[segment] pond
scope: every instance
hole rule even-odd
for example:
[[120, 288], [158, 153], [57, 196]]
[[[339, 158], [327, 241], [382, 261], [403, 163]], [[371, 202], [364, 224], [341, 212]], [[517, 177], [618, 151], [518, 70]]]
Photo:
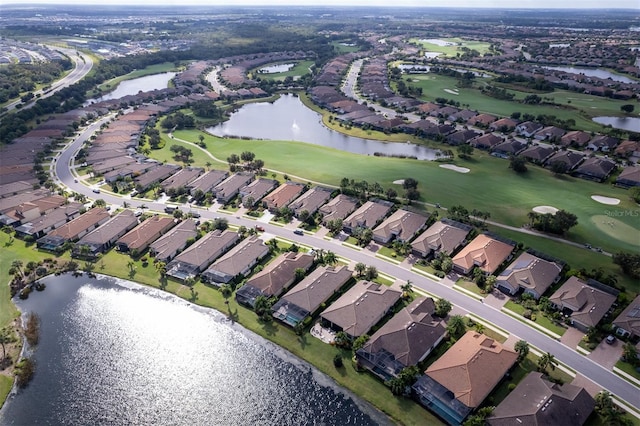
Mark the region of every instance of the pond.
[[24, 389], [9, 398], [0, 413], [0, 425], [52, 424], [79, 425], [99, 424], [232, 425], [292, 425], [311, 424], [334, 425], [360, 425], [389, 424], [386, 416], [342, 390], [331, 379], [280, 348], [231, 322], [221, 313], [198, 307], [161, 291], [110, 278], [91, 278], [62, 275], [45, 278], [46, 290], [18, 303], [22, 312], [37, 312], [41, 319], [40, 341], [35, 351], [37, 371], [31, 383]]
[[294, 63], [288, 63], [286, 64], [276, 64], [268, 66], [263, 67], [258, 70], [258, 73], [270, 74], [275, 73], [279, 73], [288, 71], [292, 69], [295, 65]]
[[440, 151], [411, 143], [390, 143], [348, 136], [328, 128], [322, 124], [321, 115], [305, 106], [297, 96], [289, 94], [282, 96], [272, 103], [266, 102], [253, 103], [245, 105], [231, 115], [228, 121], [214, 127], [207, 128], [206, 131], [217, 136], [247, 137], [256, 139], [298, 141], [324, 146], [358, 154], [372, 155], [379, 153], [389, 156], [410, 156], [422, 160], [435, 160]]
[[612, 79], [610, 80], [626, 83], [640, 83], [640, 81], [636, 80], [617, 74], [611, 72], [606, 70], [594, 68], [566, 67], [557, 66], [543, 66], [542, 68], [550, 70], [555, 70], [575, 74], [582, 74], [586, 76], [595, 77], [603, 79]]
[[635, 132], [640, 132], [640, 118], [634, 117], [613, 117], [602, 116], [593, 118], [593, 121], [603, 125], [610, 125], [614, 128]]
[[90, 100], [96, 102], [114, 99], [118, 99], [130, 95], [134, 95], [141, 91], [143, 92], [167, 88], [169, 81], [178, 73], [174, 72], [165, 72], [123, 81], [112, 91], [97, 99]]

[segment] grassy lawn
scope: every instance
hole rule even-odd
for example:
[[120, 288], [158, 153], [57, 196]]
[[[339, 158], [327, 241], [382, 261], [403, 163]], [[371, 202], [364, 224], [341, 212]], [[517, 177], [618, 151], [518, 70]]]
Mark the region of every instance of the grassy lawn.
[[333, 46], [335, 51], [339, 54], [349, 53], [359, 51], [360, 47], [356, 45], [353, 46], [349, 45], [350, 43], [335, 41], [331, 43]]
[[13, 385], [13, 379], [9, 377], [4, 375], [0, 375], [0, 406], [2, 405], [2, 401], [3, 403], [10, 392]]
[[456, 285], [465, 289], [475, 294], [479, 295], [483, 297], [487, 294], [482, 292], [482, 291], [474, 282], [461, 278], [456, 283]]
[[640, 380], [640, 372], [638, 372], [634, 366], [628, 363], [621, 360], [619, 360], [615, 365], [616, 367], [631, 376], [638, 380]]
[[[541, 313], [540, 311], [535, 312], [536, 316], [535, 323], [544, 328], [560, 336], [561, 336], [565, 333], [567, 329], [563, 327], [559, 326], [555, 324]], [[525, 308], [521, 305], [509, 300], [503, 307], [521, 316], [524, 314]]]
[[[578, 217], [579, 224], [568, 233], [567, 238], [580, 243], [589, 243], [611, 252], [623, 250], [638, 252], [639, 246], [628, 241], [616, 240], [611, 230], [599, 226], [591, 218], [616, 212], [633, 211], [637, 208], [630, 199], [627, 191], [607, 185], [570, 177], [555, 178], [548, 170], [533, 166], [523, 175], [514, 174], [508, 167], [508, 161], [496, 158], [477, 150], [471, 159], [453, 161], [457, 165], [470, 168], [470, 172], [465, 174], [440, 168], [438, 163], [405, 159], [363, 156], [316, 145], [287, 141], [245, 140], [227, 139], [206, 135], [205, 140], [209, 151], [219, 159], [226, 159], [229, 155], [247, 150], [255, 153], [257, 157], [265, 161], [266, 167], [319, 182], [337, 186], [343, 177], [358, 180], [377, 181], [385, 187], [392, 187], [395, 180], [411, 176], [420, 182], [422, 201], [436, 202], [446, 207], [461, 204], [468, 208], [491, 212], [491, 220], [514, 226], [520, 226], [528, 222], [527, 215], [534, 206], [547, 205], [570, 211]], [[591, 195], [602, 195], [620, 199], [621, 203], [613, 208], [599, 203], [591, 199]], [[199, 130], [184, 130], [175, 132], [176, 137], [189, 141], [198, 141]], [[170, 161], [172, 156], [168, 146], [161, 150], [153, 151], [152, 155], [159, 160]], [[632, 215], [619, 216], [619, 222], [638, 230], [638, 223]], [[203, 166], [202, 161], [213, 161], [191, 146], [194, 156], [194, 164]]]
[[388, 247], [382, 246], [377, 252], [377, 254], [390, 258], [391, 258], [399, 262], [400, 262], [404, 261], [405, 257], [400, 255], [393, 249]]
[[463, 53], [462, 47], [465, 47], [469, 49], [478, 51], [481, 56], [490, 51], [490, 43], [463, 39], [459, 38], [444, 38], [440, 39], [432, 39], [454, 44], [443, 46], [437, 43], [425, 41], [429, 39], [411, 39], [410, 42], [421, 46], [426, 50], [432, 52], [439, 52], [450, 57], [455, 57], [457, 53]]
[[[472, 87], [464, 88], [457, 88], [457, 78], [429, 73], [404, 75], [403, 79], [409, 84], [423, 89], [422, 101], [435, 101], [436, 98], [440, 97], [457, 101], [471, 109], [502, 116], [509, 116], [515, 111], [535, 115], [544, 114], [551, 115], [563, 120], [574, 119], [577, 128], [587, 131], [602, 131], [605, 127], [592, 121], [591, 117], [602, 115], [620, 116], [620, 107], [626, 102], [617, 100], [569, 91], [559, 90], [543, 94], [540, 96], [552, 98], [554, 102], [564, 107], [548, 105], [533, 105], [523, 104], [518, 101], [530, 94], [522, 91], [507, 90], [516, 96], [513, 101], [497, 99], [486, 95], [480, 91], [480, 87], [490, 82], [488, 78], [478, 78]], [[457, 94], [449, 93], [453, 89]]]

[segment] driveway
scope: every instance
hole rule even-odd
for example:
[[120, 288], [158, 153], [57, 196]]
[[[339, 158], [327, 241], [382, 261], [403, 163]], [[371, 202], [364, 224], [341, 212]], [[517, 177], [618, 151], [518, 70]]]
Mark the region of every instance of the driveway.
[[611, 370], [616, 363], [620, 358], [623, 352], [623, 344], [620, 340], [616, 339], [614, 343], [610, 345], [603, 340], [588, 356], [591, 360], [610, 370]]
[[566, 331], [561, 338], [561, 342], [567, 346], [574, 349], [577, 347], [581, 340], [584, 336], [584, 333], [573, 327], [569, 327]]

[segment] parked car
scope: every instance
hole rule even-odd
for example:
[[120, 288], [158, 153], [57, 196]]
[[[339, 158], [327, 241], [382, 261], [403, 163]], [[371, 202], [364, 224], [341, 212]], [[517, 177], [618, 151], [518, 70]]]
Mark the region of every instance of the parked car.
[[612, 345], [614, 344], [616, 340], [615, 336], [609, 334], [605, 340], [607, 344]]

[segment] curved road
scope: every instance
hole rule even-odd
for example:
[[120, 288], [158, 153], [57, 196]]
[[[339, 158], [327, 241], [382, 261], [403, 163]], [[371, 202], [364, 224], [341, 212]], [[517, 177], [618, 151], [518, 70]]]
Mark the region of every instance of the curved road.
[[[21, 109], [27, 109], [32, 107], [38, 99], [43, 99], [51, 96], [58, 91], [76, 83], [86, 76], [93, 67], [93, 61], [90, 56], [73, 49], [62, 48], [55, 46], [46, 46], [51, 49], [59, 51], [68, 56], [74, 63], [74, 68], [71, 72], [61, 79], [52, 84], [50, 88], [33, 92], [34, 95], [41, 95], [30, 102], [24, 105]], [[6, 111], [0, 115], [1, 116], [16, 108], [21, 102], [20, 98], [6, 105]]]
[[[341, 257], [376, 267], [378, 271], [404, 281], [409, 280], [417, 287], [448, 300], [465, 311], [472, 313], [526, 341], [543, 352], [550, 352], [560, 361], [572, 369], [596, 383], [633, 407], [640, 407], [640, 389], [576, 351], [494, 308], [480, 302], [444, 285], [376, 257], [374, 253], [367, 250], [358, 251], [344, 246], [337, 240], [327, 240], [323, 238], [309, 235], [300, 236], [293, 234], [292, 230], [267, 223], [260, 223], [267, 233], [277, 236], [282, 236], [297, 243], [334, 252]], [[74, 177], [70, 169], [72, 158], [85, 141], [105, 122], [114, 116], [108, 116], [88, 126], [55, 160], [54, 172], [57, 179], [72, 190], [85, 195], [90, 198], [97, 198], [90, 188], [79, 182], [74, 182]], [[162, 212], [165, 206], [162, 202], [127, 199], [131, 207], [136, 208], [144, 205], [150, 210]], [[256, 224], [255, 220], [233, 215], [223, 215], [232, 225], [252, 227]], [[101, 192], [98, 197], [110, 204], [120, 205], [125, 200], [121, 197], [106, 192]], [[201, 209], [197, 209], [205, 221], [221, 216], [218, 212]]]

